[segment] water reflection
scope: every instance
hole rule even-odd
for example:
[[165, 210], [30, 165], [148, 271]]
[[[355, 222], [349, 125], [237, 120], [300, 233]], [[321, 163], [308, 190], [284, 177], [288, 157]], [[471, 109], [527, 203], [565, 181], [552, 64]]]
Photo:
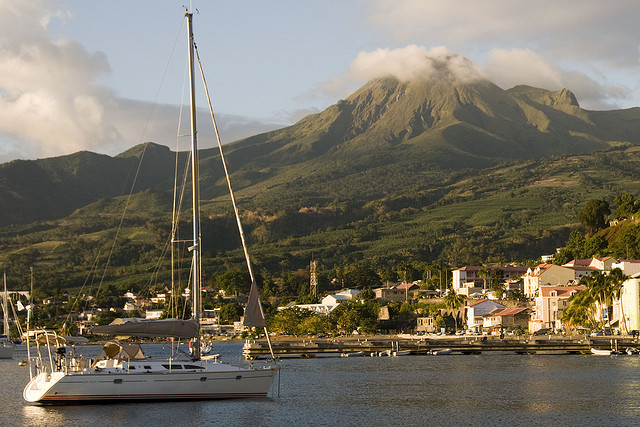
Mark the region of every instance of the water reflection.
[[[613, 425], [633, 425], [640, 416], [640, 357], [555, 356], [500, 354], [482, 354], [477, 356], [417, 356], [398, 358], [291, 359], [281, 362], [281, 394], [267, 399], [90, 405], [44, 407], [23, 404], [21, 394], [26, 378], [25, 370], [14, 364], [0, 364], [4, 371], [0, 381], [5, 387], [0, 393], [5, 403], [5, 410], [0, 416], [0, 425], [45, 425], [49, 426], [89, 424], [124, 425], [210, 424], [233, 425], [405, 425], [502, 424], [527, 425], [533, 424], [588, 425], [606, 422]], [[238, 345], [221, 349], [223, 354], [233, 357], [239, 349]]]
[[36, 425], [40, 426], [45, 425], [49, 427], [54, 426], [60, 426], [64, 424], [69, 424], [69, 421], [63, 412], [61, 412], [59, 408], [31, 405], [25, 405], [22, 409], [22, 417], [23, 415], [22, 424], [25, 425]]

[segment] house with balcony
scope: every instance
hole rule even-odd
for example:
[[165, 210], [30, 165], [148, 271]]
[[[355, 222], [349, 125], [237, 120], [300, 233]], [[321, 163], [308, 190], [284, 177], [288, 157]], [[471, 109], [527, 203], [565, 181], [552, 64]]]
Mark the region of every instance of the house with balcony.
[[583, 286], [544, 286], [540, 286], [538, 294], [535, 299], [535, 307], [528, 326], [530, 332], [534, 332], [538, 330], [546, 328], [555, 329], [562, 329], [563, 325], [561, 319], [564, 311], [569, 303], [568, 301], [570, 297], [586, 288]]

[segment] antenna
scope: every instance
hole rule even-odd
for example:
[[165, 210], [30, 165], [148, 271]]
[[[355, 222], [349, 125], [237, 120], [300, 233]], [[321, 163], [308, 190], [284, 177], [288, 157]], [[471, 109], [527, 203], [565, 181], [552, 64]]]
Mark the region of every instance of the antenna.
[[310, 294], [311, 294], [317, 297], [318, 291], [318, 281], [317, 277], [316, 268], [317, 264], [315, 260], [310, 261]]

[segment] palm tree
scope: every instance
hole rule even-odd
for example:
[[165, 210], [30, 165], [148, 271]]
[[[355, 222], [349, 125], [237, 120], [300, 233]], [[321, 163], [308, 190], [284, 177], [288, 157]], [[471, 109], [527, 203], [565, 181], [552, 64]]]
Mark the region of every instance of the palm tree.
[[[456, 293], [452, 286], [449, 286], [448, 292], [443, 299], [445, 306], [448, 310], [455, 311], [465, 304], [465, 299], [463, 295], [460, 295]], [[455, 313], [454, 316], [455, 328], [457, 332], [457, 313]]]
[[482, 266], [479, 270], [477, 275], [483, 279], [483, 289], [486, 289], [487, 285], [487, 279], [490, 275], [490, 270], [484, 266]]
[[596, 301], [588, 290], [583, 290], [570, 297], [569, 304], [562, 314], [561, 320], [568, 326], [588, 326], [592, 329], [595, 325], [595, 320], [593, 316], [592, 308], [595, 304]]
[[[587, 290], [594, 299], [598, 302], [598, 306], [601, 311], [599, 316], [604, 320], [604, 314], [606, 311], [607, 322], [610, 324], [609, 305], [613, 302], [614, 296], [614, 291], [613, 280], [601, 272], [597, 271], [587, 276], [583, 276], [580, 281], [580, 283], [586, 286]], [[614, 279], [618, 280], [621, 276], [617, 272]], [[607, 325], [603, 320], [603, 326]]]

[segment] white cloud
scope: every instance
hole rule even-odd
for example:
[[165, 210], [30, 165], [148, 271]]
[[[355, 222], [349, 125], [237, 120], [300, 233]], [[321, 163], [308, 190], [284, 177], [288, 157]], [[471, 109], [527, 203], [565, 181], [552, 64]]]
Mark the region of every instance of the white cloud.
[[61, 13], [51, 10], [52, 3], [44, 1], [16, 2], [1, 0], [0, 5], [0, 97], [0, 130], [6, 139], [11, 137], [23, 141], [20, 151], [32, 155], [45, 156], [84, 149], [102, 144], [116, 136], [118, 131], [104, 124], [103, 114], [111, 98], [110, 93], [93, 82], [96, 77], [110, 71], [105, 56], [100, 53], [90, 54], [78, 43], [68, 40], [51, 38], [45, 25]]
[[[138, 143], [152, 141], [174, 147], [177, 133], [178, 107], [129, 100], [119, 97], [111, 90], [97, 83], [99, 78], [111, 71], [106, 57], [102, 52], [89, 53], [80, 43], [62, 38], [54, 38], [46, 27], [52, 20], [70, 18], [66, 12], [57, 10], [58, 3], [52, 0], [14, 1], [0, 0], [0, 107], [0, 163], [19, 158], [35, 158], [55, 156], [86, 150], [115, 155]], [[261, 132], [274, 129], [279, 125], [237, 116], [221, 115], [221, 134], [224, 142], [229, 142]], [[212, 128], [201, 132], [201, 147], [215, 146]], [[203, 110], [201, 124], [208, 122], [208, 112]]]
[[[429, 0], [399, 0], [392, 2], [376, 0], [370, 4], [368, 20], [374, 27], [385, 32], [397, 44], [446, 45], [450, 50], [458, 52], [480, 64], [485, 65], [492, 78], [500, 78], [501, 82], [532, 84], [551, 89], [561, 86], [573, 90], [582, 104], [595, 108], [610, 108], [640, 96], [637, 78], [640, 71], [640, 54], [637, 41], [637, 17], [640, 13], [640, 2], [629, 0], [606, 2], [599, 0], [585, 0], [578, 2], [559, 2], [555, 0], [541, 0], [534, 2], [506, 0]], [[495, 68], [499, 63], [507, 67], [513, 75]]]
[[353, 86], [379, 77], [393, 77], [403, 81], [428, 80], [446, 80], [456, 83], [468, 83], [488, 78], [487, 73], [478, 65], [458, 54], [452, 52], [442, 46], [429, 49], [413, 44], [405, 47], [396, 49], [380, 48], [370, 52], [360, 52], [351, 64], [348, 71], [345, 75], [336, 77], [322, 87], [324, 91], [342, 96], [353, 89]]
[[525, 84], [536, 87], [545, 88], [551, 90], [563, 89], [562, 73], [560, 70], [548, 63], [540, 54], [528, 49], [516, 49], [512, 50], [494, 49], [487, 54], [487, 63], [485, 67], [490, 76], [491, 80], [498, 85], [506, 89], [519, 84]]

